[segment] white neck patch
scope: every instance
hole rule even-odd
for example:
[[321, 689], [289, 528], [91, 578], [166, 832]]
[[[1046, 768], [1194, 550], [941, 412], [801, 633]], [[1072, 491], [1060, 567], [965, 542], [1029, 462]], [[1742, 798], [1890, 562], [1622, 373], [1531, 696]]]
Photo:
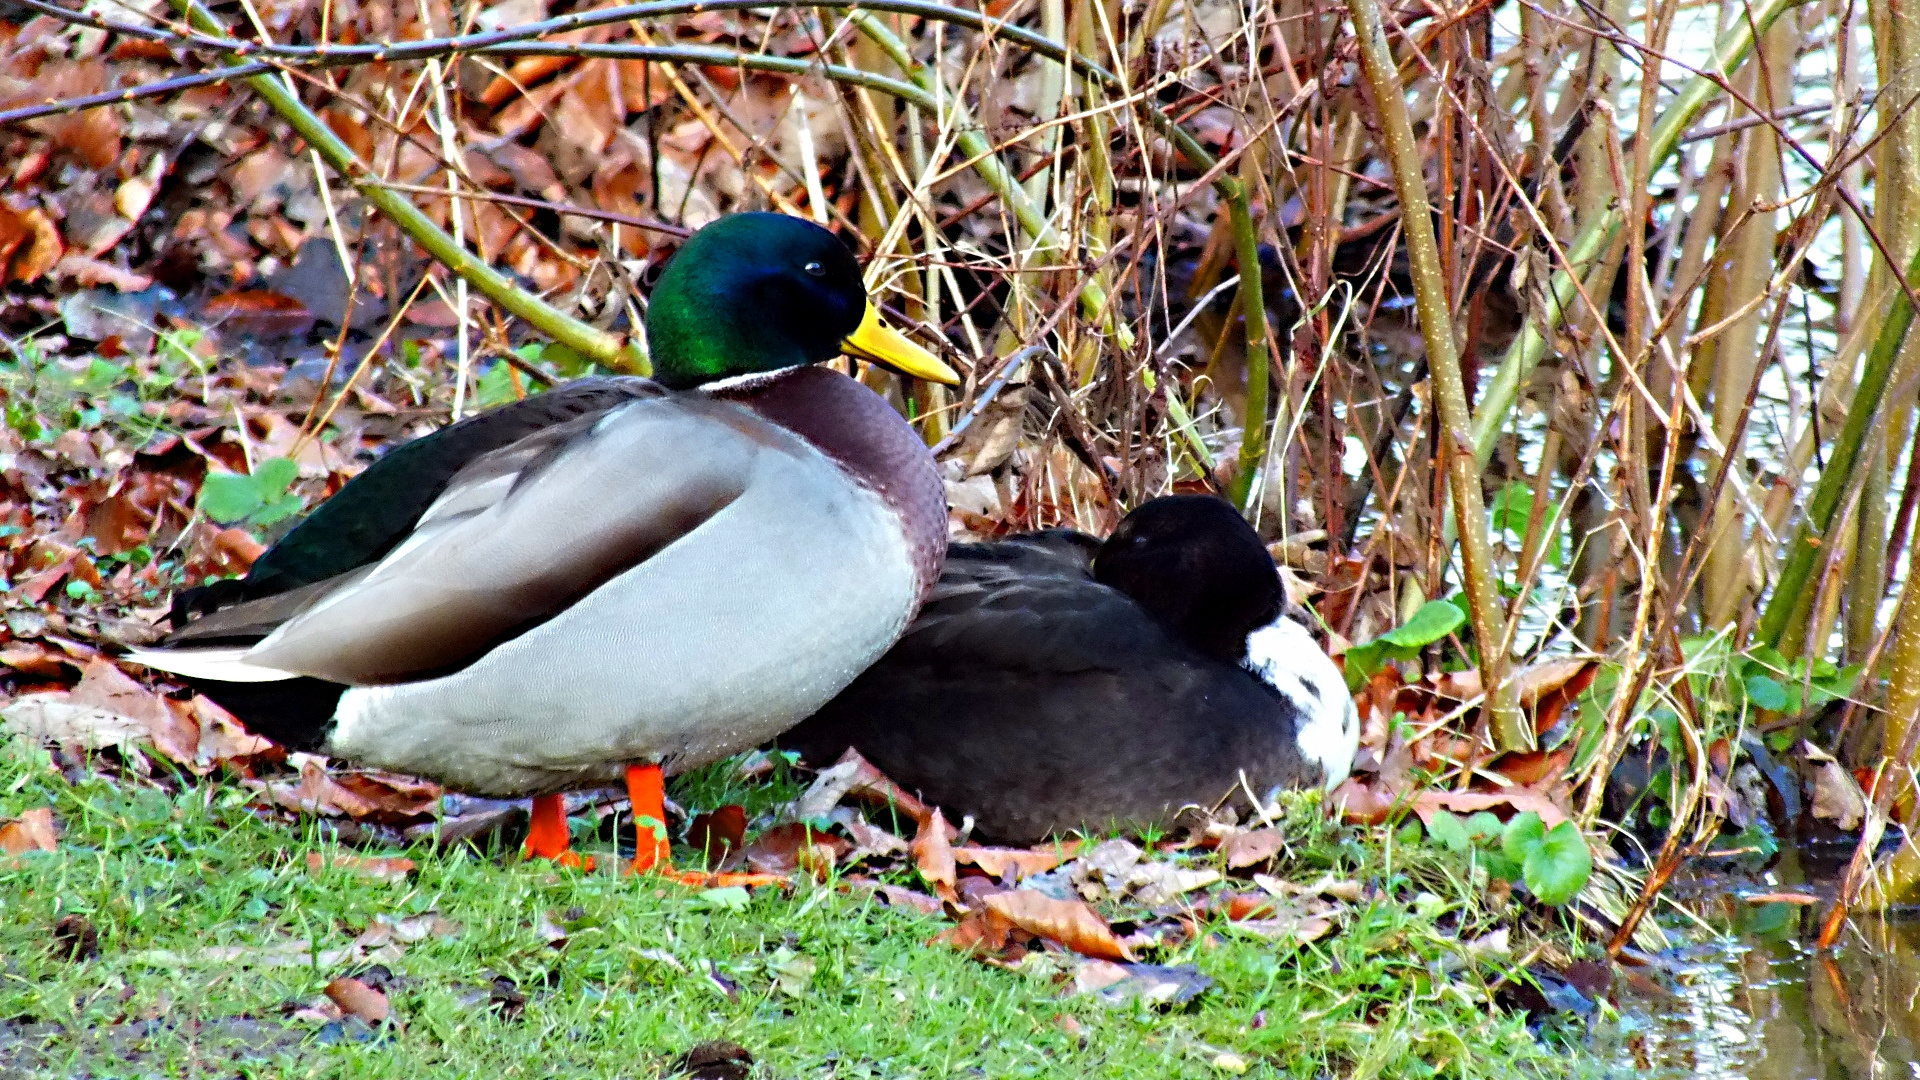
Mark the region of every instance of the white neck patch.
[[1296, 741], [1304, 757], [1321, 765], [1329, 790], [1348, 777], [1358, 749], [1360, 733], [1359, 715], [1340, 671], [1304, 627], [1283, 614], [1274, 621], [1247, 634], [1247, 656], [1241, 665], [1292, 702], [1299, 712]]
[[732, 376], [700, 384], [698, 390], [712, 394], [756, 389], [806, 365], [796, 365], [768, 371], [754, 372]]

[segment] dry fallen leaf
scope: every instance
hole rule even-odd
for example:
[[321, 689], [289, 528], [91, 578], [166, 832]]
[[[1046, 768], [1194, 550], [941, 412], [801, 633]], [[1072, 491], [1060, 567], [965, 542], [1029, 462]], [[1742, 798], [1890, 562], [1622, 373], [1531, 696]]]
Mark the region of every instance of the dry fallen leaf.
[[1545, 795], [1525, 788], [1513, 788], [1495, 792], [1424, 791], [1413, 800], [1411, 807], [1424, 823], [1430, 823], [1435, 813], [1443, 809], [1458, 814], [1465, 815], [1502, 806], [1509, 807], [1518, 812], [1532, 811], [1538, 813], [1544, 825], [1550, 829], [1567, 819], [1567, 812]]
[[728, 804], [695, 817], [688, 830], [688, 843], [702, 851], [707, 867], [717, 867], [730, 855], [741, 848], [747, 824], [744, 808], [737, 804]]
[[1396, 798], [1380, 786], [1369, 784], [1356, 776], [1347, 779], [1329, 793], [1327, 801], [1341, 812], [1342, 820], [1349, 824], [1376, 825], [1385, 822], [1398, 804]]
[[1557, 779], [1564, 773], [1574, 757], [1575, 747], [1570, 744], [1555, 750], [1511, 753], [1504, 755], [1491, 766], [1490, 770], [1516, 785], [1529, 787]]
[[390, 1015], [390, 1005], [386, 995], [357, 978], [343, 977], [334, 980], [326, 986], [325, 993], [340, 1009], [343, 1014], [356, 1017], [370, 1025], [376, 1025], [385, 1021]]
[[[918, 822], [924, 822], [935, 811], [916, 797], [900, 788], [850, 746], [835, 765], [854, 763], [853, 781], [845, 792], [877, 804], [890, 807]], [[947, 824], [944, 831], [949, 840], [957, 835], [957, 829]]]
[[193, 767], [197, 765], [199, 737], [198, 727], [192, 718], [178, 715], [161, 696], [147, 689], [104, 658], [96, 657], [88, 663], [81, 680], [69, 694], [68, 703], [133, 718], [144, 727], [148, 742], [165, 757], [179, 764]]
[[379, 915], [358, 940], [363, 944], [381, 944], [385, 942], [369, 940], [369, 936], [379, 932], [399, 942], [410, 944], [432, 937], [451, 937], [459, 935], [463, 928], [459, 923], [445, 918], [436, 911], [430, 911], [422, 914], [397, 918], [386, 915]]
[[751, 1053], [739, 1045], [721, 1039], [698, 1044], [676, 1059], [667, 1075], [693, 1080], [746, 1080], [751, 1074], [754, 1060]]
[[1239, 869], [1269, 861], [1286, 846], [1286, 838], [1278, 829], [1262, 828], [1238, 833], [1226, 839], [1220, 846], [1220, 852], [1226, 858], [1229, 869]]
[[1076, 866], [1076, 878], [1097, 874], [1115, 885], [1122, 882], [1143, 857], [1144, 853], [1138, 846], [1124, 839], [1114, 838], [1103, 842], [1080, 857]]
[[[31, 207], [23, 211], [14, 211], [10, 208], [0, 207], [0, 216], [16, 218], [23, 232], [24, 241], [13, 248], [4, 268], [6, 280], [30, 284], [50, 271], [57, 265], [65, 250], [58, 228], [50, 217], [38, 207]], [[107, 110], [90, 110], [96, 113]]]
[[56, 958], [73, 962], [79, 962], [99, 957], [100, 951], [98, 931], [88, 919], [76, 914], [69, 914], [59, 919], [54, 928], [51, 949]]
[[1212, 986], [1212, 979], [1190, 965], [1168, 966], [1145, 964], [1121, 964], [1105, 960], [1089, 959], [1082, 962], [1073, 974], [1073, 994], [1097, 994], [1105, 1003], [1117, 1005], [1139, 1000], [1155, 1005], [1184, 1004]]
[[874, 771], [863, 759], [843, 759], [817, 774], [816, 778], [795, 802], [787, 816], [796, 821], [818, 820], [827, 817], [859, 780], [861, 770]]
[[910, 846], [908, 842], [889, 831], [870, 824], [858, 811], [848, 807], [837, 807], [829, 819], [847, 831], [854, 841], [855, 849], [847, 858], [857, 859], [869, 856], [885, 857], [909, 853]]
[[16, 856], [31, 851], [51, 852], [56, 850], [57, 841], [55, 824], [51, 808], [37, 808], [25, 812], [18, 818], [0, 823], [0, 853]]
[[201, 313], [204, 320], [221, 325], [226, 330], [251, 336], [270, 337], [290, 337], [305, 334], [315, 322], [315, 315], [300, 300], [268, 290], [246, 290], [213, 297], [206, 302]]
[[39, 679], [66, 679], [68, 671], [78, 669], [81, 665], [71, 656], [60, 650], [48, 647], [37, 642], [16, 640], [0, 647], [0, 666], [17, 673]]
[[943, 914], [944, 908], [940, 900], [933, 896], [900, 886], [875, 882], [865, 882], [865, 887], [890, 907], [903, 908], [928, 915]]
[[137, 719], [101, 709], [72, 703], [66, 691], [22, 695], [0, 711], [0, 720], [9, 734], [34, 742], [91, 750], [132, 746], [144, 742], [147, 728]]
[[1141, 863], [1128, 872], [1125, 885], [1135, 902], [1156, 909], [1171, 902], [1179, 895], [1211, 884], [1221, 879], [1221, 874], [1215, 870], [1198, 870], [1158, 861]]
[[1017, 928], [1001, 914], [985, 905], [970, 912], [956, 925], [939, 935], [934, 940], [990, 962], [1002, 962], [1018, 958], [1015, 954], [1025, 950], [1013, 942], [1010, 936]]
[[279, 752], [273, 743], [245, 731], [236, 718], [212, 700], [197, 694], [191, 703], [194, 716], [198, 723], [200, 735], [199, 754], [202, 760], [215, 764], [245, 764], [255, 758]]
[[1516, 673], [1514, 680], [1522, 706], [1533, 711], [1536, 735], [1543, 734], [1554, 727], [1568, 705], [1576, 701], [1591, 686], [1599, 671], [1599, 662], [1589, 659], [1569, 659], [1538, 664]]
[[1230, 922], [1230, 927], [1235, 931], [1269, 940], [1297, 945], [1309, 943], [1323, 937], [1333, 929], [1332, 921], [1324, 917], [1288, 911], [1280, 911], [1267, 918], [1252, 918]]
[[365, 857], [342, 853], [334, 853], [329, 857], [319, 852], [307, 852], [305, 860], [309, 872], [316, 875], [322, 874], [327, 868], [346, 872], [355, 876], [377, 881], [401, 881], [417, 867], [413, 860], [397, 857]]
[[1104, 919], [1088, 905], [1081, 901], [1056, 899], [1034, 890], [1017, 889], [993, 894], [985, 898], [984, 903], [987, 909], [1013, 925], [1036, 936], [1047, 938], [1083, 955], [1110, 960], [1133, 960], [1130, 952], [1114, 934]]
[[1041, 850], [969, 846], [951, 847], [952, 858], [958, 863], [976, 866], [999, 881], [1018, 880], [1053, 869], [1069, 856], [1069, 849]]
[[266, 785], [267, 794], [275, 803], [294, 812], [332, 817], [343, 816], [393, 824], [411, 823], [429, 817], [442, 796], [441, 788], [427, 781], [368, 770], [351, 771], [330, 776], [321, 759], [306, 754], [297, 758], [301, 774], [298, 782], [279, 782]]
[[754, 872], [784, 876], [803, 869], [817, 878], [824, 879], [841, 858], [853, 850], [853, 843], [830, 833], [824, 833], [803, 822], [789, 822], [766, 830], [748, 844], [743, 853], [748, 865]]
[[911, 850], [921, 877], [944, 901], [956, 902], [957, 870], [955, 856], [950, 844], [946, 823], [940, 810], [934, 809], [922, 822], [917, 834], [911, 844]]
[[1125, 980], [1129, 974], [1127, 965], [1113, 961], [1100, 959], [1089, 959], [1081, 962], [1073, 973], [1072, 983], [1074, 995], [1096, 992]]

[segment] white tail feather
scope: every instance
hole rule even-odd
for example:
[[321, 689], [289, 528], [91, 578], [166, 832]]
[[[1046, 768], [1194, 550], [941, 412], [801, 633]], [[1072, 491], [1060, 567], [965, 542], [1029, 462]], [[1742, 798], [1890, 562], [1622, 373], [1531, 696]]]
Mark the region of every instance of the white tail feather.
[[274, 682], [297, 678], [299, 674], [249, 663], [246, 658], [251, 646], [180, 649], [130, 649], [125, 658], [146, 667], [179, 675], [190, 679], [242, 683]]

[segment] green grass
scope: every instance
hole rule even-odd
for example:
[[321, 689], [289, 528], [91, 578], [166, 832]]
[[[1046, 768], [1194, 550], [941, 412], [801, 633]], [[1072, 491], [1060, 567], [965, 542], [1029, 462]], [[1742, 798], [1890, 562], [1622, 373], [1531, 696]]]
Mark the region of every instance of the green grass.
[[[1447, 878], [1404, 867], [1389, 871], [1386, 853], [1327, 827], [1288, 873], [1300, 878], [1326, 868], [1369, 874], [1389, 898], [1363, 905], [1335, 934], [1301, 950], [1221, 933], [1152, 959], [1198, 966], [1215, 984], [1191, 1006], [1166, 1012], [1062, 995], [1062, 958], [1037, 955], [1022, 972], [996, 969], [929, 942], [949, 924], [888, 908], [826, 885], [759, 891], [742, 910], [658, 881], [558, 872], [471, 850], [410, 850], [419, 867], [407, 881], [381, 884], [338, 871], [310, 873], [306, 853], [332, 850], [317, 834], [254, 816], [242, 787], [204, 782], [178, 792], [95, 779], [70, 787], [40, 754], [0, 749], [0, 819], [51, 804], [63, 828], [58, 852], [0, 860], [0, 1076], [655, 1077], [693, 1044], [723, 1038], [751, 1050], [757, 1077], [1161, 1077], [1226, 1075], [1243, 1062], [1252, 1077], [1556, 1076], [1569, 1064], [1488, 1003], [1484, 988], [1501, 969], [1459, 968], [1468, 889], [1413, 897]], [[352, 965], [314, 966], [312, 954], [345, 947], [375, 919], [431, 912], [461, 924], [459, 934], [423, 939], [391, 962], [393, 1009], [405, 1028], [376, 1033], [292, 1015]], [[99, 932], [101, 956], [81, 963], [60, 959], [48, 947], [56, 920], [82, 914]], [[517, 1018], [489, 1009], [484, 992], [495, 975], [511, 978], [528, 1000]], [[537, 930], [545, 914], [569, 933], [563, 948], [552, 948]], [[256, 961], [276, 946], [298, 955], [276, 966]]]

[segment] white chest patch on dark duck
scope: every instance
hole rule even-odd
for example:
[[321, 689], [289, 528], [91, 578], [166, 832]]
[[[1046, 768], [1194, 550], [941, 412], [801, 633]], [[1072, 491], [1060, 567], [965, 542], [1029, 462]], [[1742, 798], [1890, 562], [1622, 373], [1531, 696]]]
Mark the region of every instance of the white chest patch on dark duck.
[[1320, 648], [1306, 627], [1284, 615], [1248, 634], [1247, 654], [1241, 665], [1294, 704], [1299, 713], [1296, 741], [1304, 758], [1319, 763], [1328, 789], [1348, 778], [1358, 749], [1360, 733], [1359, 717], [1340, 670]]

